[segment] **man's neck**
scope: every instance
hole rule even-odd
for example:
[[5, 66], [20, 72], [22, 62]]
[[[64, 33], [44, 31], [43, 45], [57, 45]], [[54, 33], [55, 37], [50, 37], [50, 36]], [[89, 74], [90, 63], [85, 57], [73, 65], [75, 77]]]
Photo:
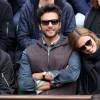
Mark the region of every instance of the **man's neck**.
[[58, 33], [56, 36], [52, 38], [48, 38], [44, 36], [43, 38], [45, 42], [47, 45], [51, 45], [58, 41], [59, 41], [60, 37], [60, 35]]

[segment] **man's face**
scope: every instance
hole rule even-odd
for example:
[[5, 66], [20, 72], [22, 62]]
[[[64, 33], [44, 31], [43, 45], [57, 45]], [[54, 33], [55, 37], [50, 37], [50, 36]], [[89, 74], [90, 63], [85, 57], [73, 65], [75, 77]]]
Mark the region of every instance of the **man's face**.
[[45, 37], [50, 38], [55, 38], [55, 37], [58, 33], [61, 27], [61, 24], [59, 20], [58, 15], [54, 12], [48, 12], [44, 14], [41, 16], [41, 22], [39, 27], [42, 32], [44, 33]]
[[99, 7], [100, 5], [100, 0], [97, 0]]
[[54, 0], [39, 0], [39, 4], [42, 6], [44, 6], [48, 4], [54, 4]]

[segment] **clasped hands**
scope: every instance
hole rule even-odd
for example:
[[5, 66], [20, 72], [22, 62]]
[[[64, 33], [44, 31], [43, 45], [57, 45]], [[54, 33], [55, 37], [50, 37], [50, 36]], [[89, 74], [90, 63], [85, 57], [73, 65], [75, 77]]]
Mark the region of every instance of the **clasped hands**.
[[51, 82], [54, 78], [52, 73], [50, 72], [41, 72], [39, 73], [33, 73], [32, 76], [34, 79], [41, 80], [42, 81], [41, 84], [40, 83], [37, 87], [38, 90], [46, 90], [50, 89], [50, 85], [51, 87], [50, 80]]

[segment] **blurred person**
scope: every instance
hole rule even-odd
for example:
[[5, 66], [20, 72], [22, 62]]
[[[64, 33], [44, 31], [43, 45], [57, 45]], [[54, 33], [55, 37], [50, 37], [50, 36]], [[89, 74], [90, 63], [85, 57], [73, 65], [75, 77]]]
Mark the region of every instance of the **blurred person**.
[[10, 55], [14, 64], [15, 60], [15, 56], [16, 44], [16, 38], [14, 30], [13, 15], [13, 13], [11, 7], [6, 1], [2, 0], [0, 0], [0, 48], [10, 54]]

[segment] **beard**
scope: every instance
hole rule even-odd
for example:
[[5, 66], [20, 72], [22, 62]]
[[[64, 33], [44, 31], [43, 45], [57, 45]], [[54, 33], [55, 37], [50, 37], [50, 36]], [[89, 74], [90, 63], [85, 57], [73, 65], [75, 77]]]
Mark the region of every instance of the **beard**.
[[43, 32], [43, 34], [46, 38], [51, 39], [55, 37], [57, 37], [55, 36], [61, 32], [58, 31], [56, 32], [55, 33], [55, 34], [50, 36], [50, 35], [47, 34]]

